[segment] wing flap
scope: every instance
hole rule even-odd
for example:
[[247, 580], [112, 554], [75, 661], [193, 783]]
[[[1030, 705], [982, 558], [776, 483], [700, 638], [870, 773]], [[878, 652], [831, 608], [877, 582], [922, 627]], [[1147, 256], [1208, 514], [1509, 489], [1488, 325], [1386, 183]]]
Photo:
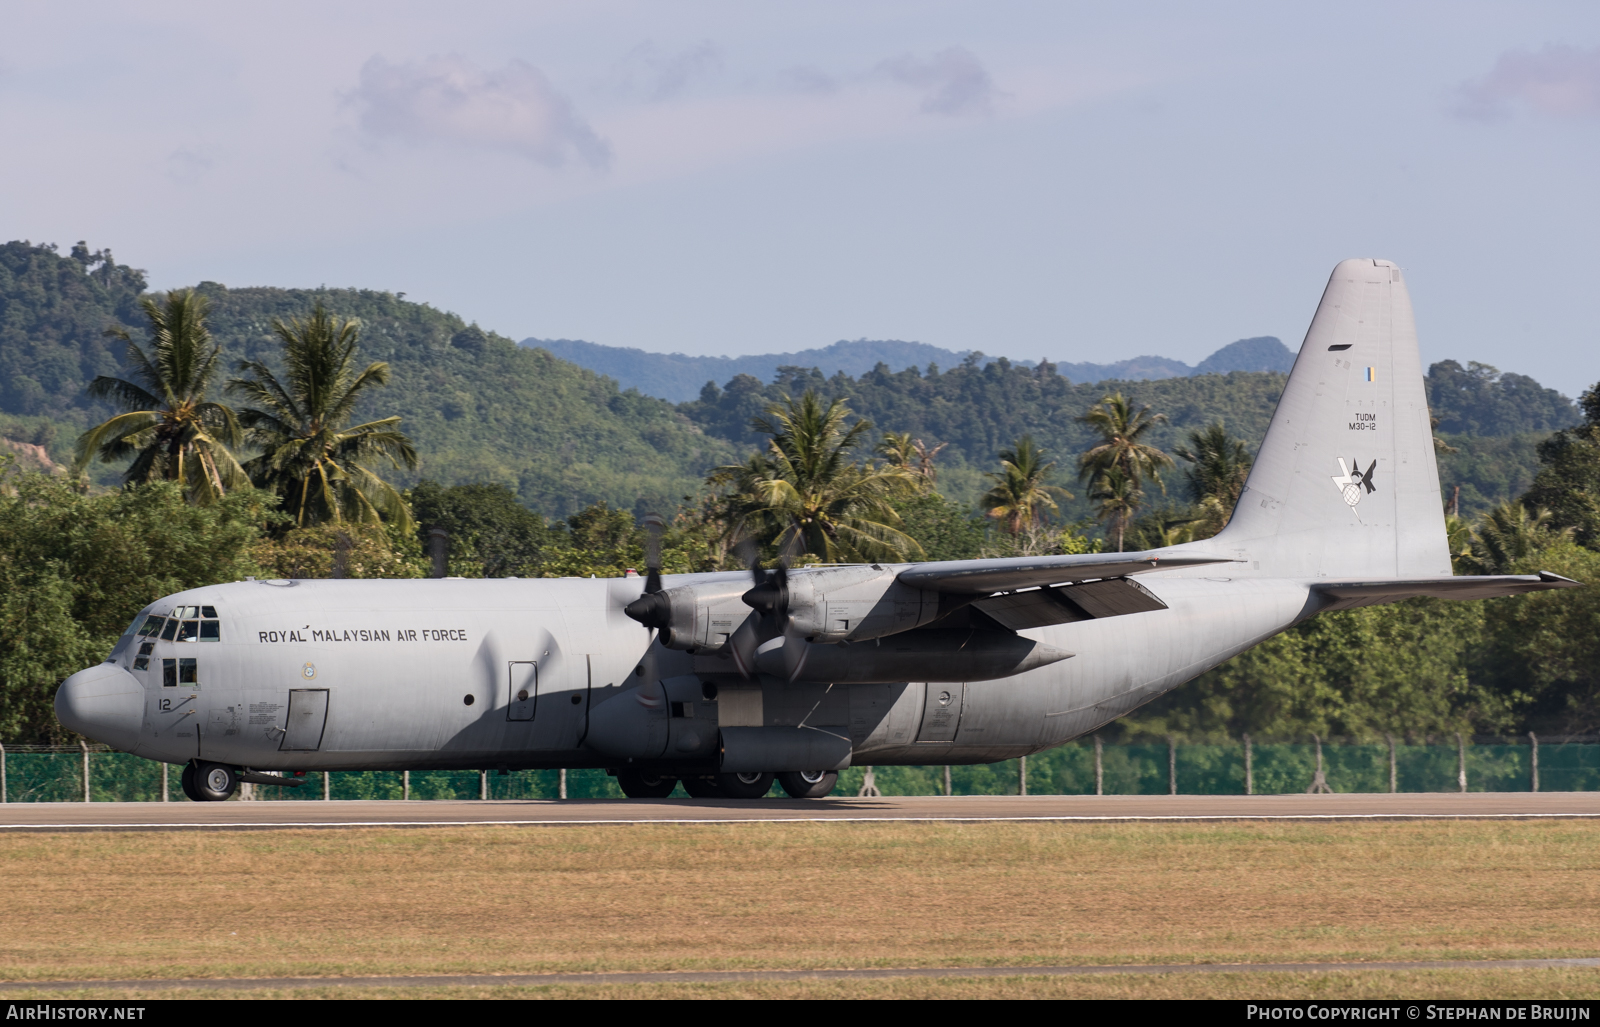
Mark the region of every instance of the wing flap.
[[1137, 582], [1126, 578], [1112, 578], [1059, 587], [1046, 587], [996, 595], [976, 601], [971, 605], [1013, 631], [1065, 623], [1167, 609], [1166, 604]]

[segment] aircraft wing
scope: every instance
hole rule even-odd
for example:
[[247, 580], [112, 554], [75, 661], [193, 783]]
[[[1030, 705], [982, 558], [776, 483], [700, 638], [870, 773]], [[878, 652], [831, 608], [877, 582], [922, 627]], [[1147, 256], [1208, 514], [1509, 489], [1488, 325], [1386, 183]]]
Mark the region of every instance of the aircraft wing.
[[1400, 580], [1317, 582], [1311, 586], [1312, 591], [1333, 601], [1324, 609], [1340, 609], [1394, 602], [1409, 598], [1425, 596], [1456, 600], [1482, 599], [1552, 589], [1582, 587], [1582, 583], [1548, 572], [1529, 575], [1455, 576]]
[[1230, 558], [1187, 554], [1163, 555], [1147, 552], [1120, 554], [1088, 554], [952, 561], [912, 566], [898, 575], [897, 580], [909, 586], [934, 591], [974, 595], [1109, 578], [1202, 565], [1233, 562]]

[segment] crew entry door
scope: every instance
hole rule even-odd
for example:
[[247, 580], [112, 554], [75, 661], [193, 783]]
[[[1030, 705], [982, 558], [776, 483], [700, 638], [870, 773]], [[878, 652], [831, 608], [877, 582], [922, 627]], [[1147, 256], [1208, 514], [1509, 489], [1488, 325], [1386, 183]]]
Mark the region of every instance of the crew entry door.
[[509, 697], [508, 708], [508, 719], [512, 721], [530, 721], [534, 719], [537, 699], [537, 687], [538, 683], [537, 664], [531, 661], [513, 661], [508, 664]]
[[280, 751], [317, 751], [320, 747], [326, 724], [329, 692], [325, 689], [292, 689], [289, 693], [289, 705], [284, 736], [280, 743]]

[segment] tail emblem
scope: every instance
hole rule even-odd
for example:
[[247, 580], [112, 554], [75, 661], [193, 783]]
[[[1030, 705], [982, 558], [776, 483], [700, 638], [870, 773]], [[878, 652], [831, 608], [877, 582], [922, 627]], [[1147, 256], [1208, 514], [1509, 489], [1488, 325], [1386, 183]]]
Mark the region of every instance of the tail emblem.
[[1372, 478], [1377, 463], [1374, 459], [1364, 473], [1360, 470], [1358, 461], [1352, 460], [1348, 466], [1343, 458], [1337, 458], [1342, 475], [1330, 477], [1340, 491], [1344, 502], [1354, 510], [1364, 494], [1376, 491]]

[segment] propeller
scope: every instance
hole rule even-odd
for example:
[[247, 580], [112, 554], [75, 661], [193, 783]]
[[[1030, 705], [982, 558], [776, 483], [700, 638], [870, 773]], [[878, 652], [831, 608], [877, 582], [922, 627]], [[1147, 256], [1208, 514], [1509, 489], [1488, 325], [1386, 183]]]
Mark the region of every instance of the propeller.
[[666, 526], [662, 517], [656, 513], [650, 513], [644, 518], [643, 525], [646, 535], [645, 547], [646, 567], [646, 578], [642, 595], [628, 604], [623, 610], [626, 615], [638, 621], [649, 630], [666, 631], [670, 625], [671, 603], [662, 593], [660, 542]]
[[645, 554], [647, 575], [644, 590], [646, 594], [661, 592], [661, 538], [667, 526], [660, 514], [652, 512], [645, 517], [643, 526], [646, 533]]
[[790, 592], [788, 584], [787, 559], [781, 559], [776, 568], [764, 572], [753, 557], [750, 566], [754, 585], [741, 596], [742, 601], [758, 613], [755, 621], [746, 620], [729, 640], [734, 657], [744, 675], [749, 678], [755, 669], [757, 654], [770, 651], [772, 642], [781, 639], [784, 676], [792, 683], [803, 669], [806, 651], [805, 641], [796, 630], [789, 612]]

